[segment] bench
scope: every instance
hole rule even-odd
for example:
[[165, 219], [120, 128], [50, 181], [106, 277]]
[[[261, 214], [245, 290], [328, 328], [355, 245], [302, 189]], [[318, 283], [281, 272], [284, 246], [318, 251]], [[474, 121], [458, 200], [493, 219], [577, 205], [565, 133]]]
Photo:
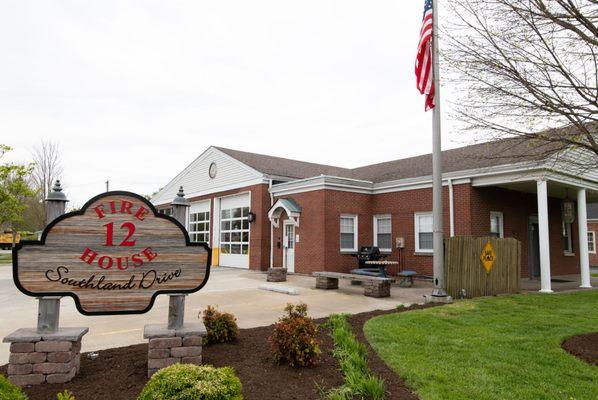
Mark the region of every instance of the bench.
[[390, 296], [390, 291], [391, 283], [395, 282], [395, 278], [386, 278], [374, 276], [351, 274], [347, 273], [329, 272], [314, 272], [312, 275], [316, 277], [316, 288], [325, 290], [338, 289], [339, 279], [347, 279], [352, 281], [359, 281], [363, 283], [365, 296], [380, 298]]

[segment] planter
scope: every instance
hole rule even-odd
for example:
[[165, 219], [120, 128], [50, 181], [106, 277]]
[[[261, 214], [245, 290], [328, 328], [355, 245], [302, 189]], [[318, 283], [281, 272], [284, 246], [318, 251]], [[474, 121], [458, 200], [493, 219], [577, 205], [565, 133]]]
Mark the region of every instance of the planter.
[[267, 277], [267, 281], [270, 282], [282, 282], [286, 281], [287, 273], [287, 268], [269, 268], [268, 270]]

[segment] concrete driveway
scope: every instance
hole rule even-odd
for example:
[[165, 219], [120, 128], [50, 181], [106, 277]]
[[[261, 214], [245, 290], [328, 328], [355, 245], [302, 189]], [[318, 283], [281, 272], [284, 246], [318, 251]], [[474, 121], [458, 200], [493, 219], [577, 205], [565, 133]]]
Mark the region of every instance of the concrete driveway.
[[[299, 291], [298, 295], [291, 295], [258, 289], [259, 285], [265, 283], [267, 277], [263, 273], [230, 268], [216, 267], [212, 271], [208, 284], [199, 292], [188, 296], [186, 302], [186, 321], [195, 321], [200, 311], [208, 305], [216, 305], [221, 310], [231, 312], [236, 316], [240, 327], [245, 328], [269, 325], [278, 319], [287, 303], [305, 302], [309, 307], [309, 313], [316, 318], [327, 316], [332, 313], [356, 313], [380, 309], [391, 309], [400, 304], [423, 302], [423, 295], [431, 292], [431, 283], [418, 281], [413, 288], [406, 289], [395, 287], [391, 290], [392, 297], [381, 299], [370, 298], [362, 295], [363, 290], [362, 286], [351, 286], [348, 281], [341, 281], [339, 290], [324, 291], [315, 289], [315, 278], [297, 275], [289, 276], [288, 282], [272, 285], [281, 285], [293, 287]], [[117, 347], [144, 342], [143, 335], [144, 324], [167, 322], [168, 296], [164, 295], [158, 297], [151, 311], [141, 315], [111, 316], [84, 316], [78, 313], [71, 298], [66, 296], [61, 302], [61, 326], [68, 327], [88, 326], [90, 330], [83, 340], [83, 352], [113, 347]], [[17, 329], [36, 326], [37, 312], [37, 302], [34, 298], [26, 296], [17, 290], [12, 280], [12, 268], [8, 265], [0, 265], [0, 339]], [[8, 362], [9, 344], [0, 343], [0, 365]]]

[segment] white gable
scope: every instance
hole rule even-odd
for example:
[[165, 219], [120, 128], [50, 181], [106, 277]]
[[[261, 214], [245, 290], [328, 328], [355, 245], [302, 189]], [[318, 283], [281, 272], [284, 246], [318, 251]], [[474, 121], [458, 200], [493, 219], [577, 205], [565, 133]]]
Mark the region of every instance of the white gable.
[[[168, 204], [173, 200], [180, 186], [183, 186], [187, 198], [189, 198], [256, 184], [264, 182], [264, 175], [261, 173], [213, 147], [210, 147], [173, 179], [152, 198], [151, 202], [155, 205]], [[209, 168], [212, 163], [215, 163], [217, 167], [217, 172], [214, 178], [209, 177]]]

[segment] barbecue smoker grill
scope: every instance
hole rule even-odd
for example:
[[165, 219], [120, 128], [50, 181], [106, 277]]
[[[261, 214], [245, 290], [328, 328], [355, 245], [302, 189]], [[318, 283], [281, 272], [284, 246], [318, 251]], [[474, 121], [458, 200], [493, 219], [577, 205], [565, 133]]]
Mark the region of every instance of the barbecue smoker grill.
[[372, 267], [366, 264], [367, 261], [377, 261], [382, 259], [383, 257], [380, 252], [379, 248], [375, 246], [363, 246], [357, 255], [358, 263], [358, 267], [361, 269], [369, 268], [370, 270]]
[[377, 267], [367, 264], [368, 261], [378, 261], [387, 256], [382, 254], [381, 254], [378, 247], [374, 246], [363, 246], [360, 250], [355, 256], [358, 261], [358, 268], [351, 270], [351, 273], [361, 275], [365, 275], [382, 277], [386, 277], [385, 266], [381, 265]]

